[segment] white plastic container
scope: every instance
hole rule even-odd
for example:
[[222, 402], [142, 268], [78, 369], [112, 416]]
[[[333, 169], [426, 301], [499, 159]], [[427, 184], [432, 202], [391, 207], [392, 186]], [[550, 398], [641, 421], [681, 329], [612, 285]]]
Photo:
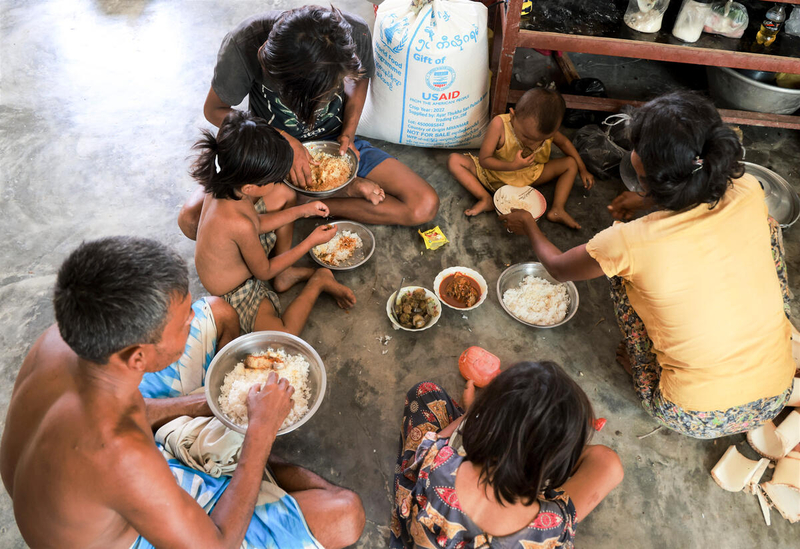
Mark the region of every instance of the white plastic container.
[[788, 34], [796, 36], [800, 36], [800, 7], [795, 6], [792, 9], [791, 13], [784, 26], [784, 31]]
[[700, 38], [707, 19], [711, 12], [711, 2], [706, 2], [694, 0], [684, 0], [683, 4], [674, 25], [672, 33], [678, 39], [688, 43], [696, 42]]
[[661, 28], [663, 16], [669, 5], [669, 0], [629, 0], [629, 5], [623, 19], [626, 25], [639, 32], [646, 33], [657, 33]]

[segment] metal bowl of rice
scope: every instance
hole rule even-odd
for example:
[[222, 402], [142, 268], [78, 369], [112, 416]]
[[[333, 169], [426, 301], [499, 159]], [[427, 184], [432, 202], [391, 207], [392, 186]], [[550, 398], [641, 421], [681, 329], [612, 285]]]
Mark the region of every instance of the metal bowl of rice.
[[[345, 154], [340, 157], [350, 165], [350, 174], [346, 181], [332, 189], [315, 191], [307, 188], [303, 188], [296, 186], [287, 178], [284, 182], [291, 188], [301, 194], [317, 198], [323, 198], [332, 196], [342, 190], [354, 180], [358, 171], [359, 161], [352, 149], [348, 149]], [[340, 144], [336, 141], [311, 141], [302, 143], [311, 154], [312, 157], [320, 154], [324, 154], [339, 158], [339, 150]]]
[[[541, 263], [535, 262], [528, 262], [510, 266], [500, 276], [497, 282], [497, 292], [500, 303], [503, 308], [512, 318], [526, 325], [538, 328], [555, 328], [568, 322], [577, 312], [579, 304], [579, 295], [576, 287], [573, 282], [560, 283], [548, 273]], [[551, 311], [546, 309], [541, 311], [542, 323], [535, 323], [521, 318], [522, 314], [515, 314], [512, 309], [519, 313], [519, 308], [525, 306], [525, 300], [535, 300], [535, 290], [531, 287], [532, 283], [542, 284], [532, 279], [528, 279], [528, 284], [523, 289], [523, 284], [528, 276], [544, 280], [550, 284], [563, 286], [566, 291], [566, 297], [568, 301], [563, 319], [550, 323], [549, 315], [557, 319], [559, 311], [555, 310]], [[552, 294], [552, 298], [556, 303], [557, 307], [562, 307], [564, 300], [563, 294], [559, 293]], [[513, 290], [511, 294], [505, 295], [509, 290]], [[508, 296], [509, 303], [505, 302]]]
[[[274, 331], [262, 331], [243, 335], [226, 345], [213, 359], [206, 374], [205, 383], [205, 395], [212, 413], [227, 427], [242, 434], [246, 433], [247, 426], [237, 423], [223, 411], [220, 402], [226, 375], [233, 371], [249, 355], [258, 355], [270, 350], [292, 357], [287, 363], [285, 370], [286, 375], [281, 376], [281, 370], [276, 371], [279, 377], [290, 379], [296, 375], [294, 367], [297, 362], [302, 370], [305, 362], [307, 366], [307, 381], [305, 387], [295, 387], [295, 407], [290, 413], [290, 418], [294, 414], [298, 416], [296, 421], [290, 424], [285, 423], [276, 434], [281, 435], [295, 430], [310, 420], [320, 407], [326, 391], [326, 370], [321, 358], [314, 348], [300, 338], [290, 334]], [[299, 397], [304, 391], [307, 396], [307, 408], [298, 409]]]
[[[337, 233], [331, 241], [312, 248], [309, 253], [313, 260], [322, 266], [334, 270], [344, 271], [354, 269], [367, 262], [375, 252], [375, 236], [365, 225], [350, 221], [336, 221], [329, 224], [337, 227]], [[352, 255], [348, 256], [347, 251], [341, 243], [352, 238], [355, 247], [352, 251]]]

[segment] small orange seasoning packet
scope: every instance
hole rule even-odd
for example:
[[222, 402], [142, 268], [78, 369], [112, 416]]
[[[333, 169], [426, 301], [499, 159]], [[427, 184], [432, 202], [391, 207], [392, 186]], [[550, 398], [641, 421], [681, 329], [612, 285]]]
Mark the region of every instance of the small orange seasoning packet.
[[438, 225], [434, 228], [423, 232], [418, 230], [424, 241], [427, 249], [434, 250], [449, 242]]

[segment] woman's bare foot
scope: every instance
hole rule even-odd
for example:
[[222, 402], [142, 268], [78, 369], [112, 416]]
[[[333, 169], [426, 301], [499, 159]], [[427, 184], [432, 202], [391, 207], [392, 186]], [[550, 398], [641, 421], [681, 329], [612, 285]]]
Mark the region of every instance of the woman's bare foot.
[[487, 197], [481, 199], [477, 202], [470, 208], [464, 211], [466, 216], [476, 216], [482, 213], [494, 210], [493, 201], [491, 197]]
[[573, 229], [580, 229], [581, 225], [576, 222], [564, 209], [557, 209], [553, 207], [546, 215], [547, 219], [552, 222], [561, 223]]
[[617, 362], [621, 365], [628, 374], [632, 376], [632, 368], [629, 355], [627, 349], [625, 341], [621, 341], [618, 346], [616, 353], [616, 358]]
[[272, 282], [275, 291], [279, 293], [285, 292], [298, 283], [309, 279], [314, 273], [316, 269], [310, 268], [289, 267], [274, 278]]
[[352, 183], [345, 188], [345, 194], [349, 197], [363, 198], [375, 205], [380, 204], [385, 198], [385, 192], [379, 185], [367, 179], [357, 177]]
[[322, 291], [332, 296], [337, 302], [340, 308], [345, 309], [351, 309], [356, 303], [356, 297], [352, 290], [336, 281], [331, 270], [324, 268], [320, 268], [315, 271], [309, 282], [320, 284]]

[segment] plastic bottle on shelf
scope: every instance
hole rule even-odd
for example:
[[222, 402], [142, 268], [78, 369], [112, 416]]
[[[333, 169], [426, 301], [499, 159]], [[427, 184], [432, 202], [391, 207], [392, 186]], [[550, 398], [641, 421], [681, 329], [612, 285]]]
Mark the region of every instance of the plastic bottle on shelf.
[[711, 11], [711, 0], [684, 0], [672, 31], [673, 36], [685, 42], [690, 43], [696, 42], [700, 38], [707, 19]]
[[531, 15], [533, 4], [532, 0], [524, 0], [521, 7], [520, 20], [520, 28], [523, 29], [533, 30], [533, 27], [531, 19]]
[[775, 4], [766, 14], [756, 38], [756, 43], [766, 46], [771, 45], [775, 40], [786, 18], [785, 6], [782, 4]]
[[667, 9], [669, 4], [669, 0], [629, 0], [629, 4], [623, 20], [627, 26], [637, 31], [644, 33], [657, 33], [661, 28], [663, 16]]

